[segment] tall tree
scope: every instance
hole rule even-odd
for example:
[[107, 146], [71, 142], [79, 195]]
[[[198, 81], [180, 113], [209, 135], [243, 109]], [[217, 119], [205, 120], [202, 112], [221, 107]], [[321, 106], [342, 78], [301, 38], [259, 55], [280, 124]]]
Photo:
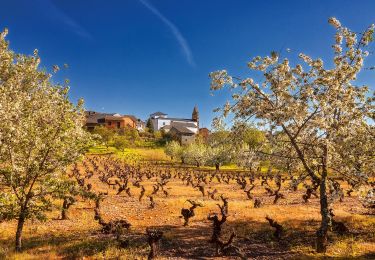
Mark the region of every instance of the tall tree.
[[[272, 146], [270, 151], [263, 151], [263, 155], [285, 161], [301, 167], [309, 178], [320, 187], [320, 197], [321, 226], [317, 233], [317, 252], [325, 252], [327, 245], [327, 233], [331, 225], [330, 202], [327, 192], [327, 186], [330, 182], [329, 173], [339, 175], [347, 179], [365, 183], [369, 175], [374, 173], [374, 168], [368, 167], [374, 160], [373, 154], [375, 141], [372, 127], [374, 111], [374, 94], [370, 94], [368, 86], [357, 86], [356, 81], [357, 75], [361, 71], [365, 57], [369, 55], [367, 49], [369, 44], [373, 39], [374, 25], [369, 26], [364, 32], [358, 34], [341, 25], [337, 19], [331, 17], [328, 22], [335, 27], [334, 59], [329, 69], [325, 67], [322, 58], [314, 59], [304, 54], [298, 54], [304, 65], [297, 64], [292, 68], [288, 59], [279, 60], [279, 53], [272, 52], [270, 56], [254, 58], [247, 66], [252, 70], [259, 71], [263, 80], [258, 83], [252, 78], [239, 79], [232, 77], [224, 70], [211, 73], [211, 90], [218, 90], [228, 85], [232, 94], [232, 101], [228, 101], [222, 109], [223, 115], [233, 114], [235, 121], [247, 121], [253, 119], [268, 131], [268, 141]], [[359, 139], [363, 140], [355, 152], [355, 156], [363, 158], [360, 167], [356, 166], [356, 160], [346, 161], [344, 168], [342, 158], [354, 156], [354, 152], [343, 149], [347, 144]]]
[[150, 131], [152, 134], [154, 132], [153, 125], [151, 119], [152, 118], [149, 118], [146, 123], [146, 126], [149, 132]]
[[[3, 188], [0, 193], [0, 220], [18, 219], [15, 245], [18, 252], [22, 247], [22, 231], [26, 220], [31, 218], [46, 219], [44, 212], [51, 209], [52, 204], [51, 200], [54, 195], [61, 194], [61, 189], [65, 189], [65, 175], [66, 167], [79, 158], [85, 150], [90, 141], [90, 136], [83, 128], [84, 121], [83, 100], [78, 101], [78, 105], [73, 105], [69, 100], [67, 82], [63, 85], [53, 84], [51, 80], [51, 74], [38, 68], [40, 61], [37, 51], [31, 56], [13, 53], [9, 48], [9, 43], [5, 40], [6, 30], [0, 34], [0, 170], [0, 183]], [[59, 70], [56, 65], [54, 71]]]

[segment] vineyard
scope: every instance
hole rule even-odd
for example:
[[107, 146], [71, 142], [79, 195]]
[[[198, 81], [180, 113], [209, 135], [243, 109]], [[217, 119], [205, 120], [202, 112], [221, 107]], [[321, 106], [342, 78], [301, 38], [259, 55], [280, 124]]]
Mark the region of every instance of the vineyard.
[[[101, 258], [141, 259], [158, 257], [163, 258], [209, 259], [214, 257], [245, 259], [252, 258], [259, 259], [312, 258], [320, 255], [314, 252], [315, 234], [320, 224], [319, 202], [316, 185], [307, 181], [295, 179], [269, 168], [256, 171], [219, 171], [180, 167], [169, 164], [158, 164], [152, 162], [130, 165], [110, 155], [89, 156], [83, 161], [72, 166], [68, 176], [77, 183], [70, 195], [55, 201], [53, 211], [49, 213], [49, 220], [45, 222], [31, 221], [26, 225], [24, 236], [24, 252], [17, 257], [34, 258], [61, 258], [72, 259], [84, 257]], [[358, 197], [358, 192], [354, 192], [348, 183], [332, 178], [332, 188], [329, 193], [337, 199], [330, 214], [333, 218], [327, 254], [331, 256], [369, 258], [374, 257], [375, 243], [373, 235], [375, 231], [375, 221], [371, 215], [371, 210], [363, 206]], [[16, 222], [4, 222], [0, 224], [1, 246], [0, 257], [11, 256]]]
[[[184, 1], [183, 5], [175, 1], [54, 1], [4, 1], [1, 6], [0, 37], [0, 259], [350, 259], [375, 259], [375, 125], [374, 52], [375, 26], [373, 19], [374, 3], [353, 1], [343, 4], [339, 1], [312, 1], [307, 5], [301, 1], [214, 1]], [[333, 9], [338, 17], [346, 18], [345, 24], [335, 17], [330, 17]], [[327, 21], [331, 28], [325, 28], [321, 21]], [[37, 48], [48, 57], [42, 58]], [[178, 45], [183, 56], [177, 55]], [[187, 67], [180, 63], [185, 58]], [[238, 67], [236, 60], [244, 64]]]

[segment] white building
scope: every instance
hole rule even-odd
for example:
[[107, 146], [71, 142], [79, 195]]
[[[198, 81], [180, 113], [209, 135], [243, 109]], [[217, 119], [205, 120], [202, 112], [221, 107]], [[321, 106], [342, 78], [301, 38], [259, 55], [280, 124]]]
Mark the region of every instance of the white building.
[[157, 112], [150, 115], [150, 120], [152, 124], [154, 131], [164, 130], [166, 132], [172, 131], [170, 132], [183, 144], [192, 143], [195, 139], [195, 135], [199, 134], [199, 115], [197, 107], [195, 105], [192, 115], [192, 119], [176, 118], [169, 118], [167, 114], [161, 112]]

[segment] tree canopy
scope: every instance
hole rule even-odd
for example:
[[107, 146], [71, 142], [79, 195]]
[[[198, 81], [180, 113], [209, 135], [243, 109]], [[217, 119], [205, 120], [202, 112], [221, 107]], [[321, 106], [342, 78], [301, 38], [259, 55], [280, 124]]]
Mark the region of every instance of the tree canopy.
[[[20, 251], [22, 230], [25, 220], [32, 218], [42, 219], [46, 217], [44, 212], [51, 209], [52, 204], [51, 199], [53, 195], [60, 194], [62, 190], [66, 190], [65, 177], [66, 168], [84, 153], [90, 142], [90, 135], [83, 129], [84, 119], [83, 100], [79, 101], [77, 105], [72, 104], [67, 97], [69, 89], [67, 82], [62, 85], [52, 83], [52, 75], [43, 70], [39, 69], [40, 59], [36, 49], [33, 56], [17, 54], [9, 49], [9, 44], [5, 39], [7, 31], [0, 33], [0, 177], [1, 190], [0, 195], [0, 220], [18, 219], [16, 238], [16, 249]], [[56, 65], [54, 71], [59, 70]]]
[[[335, 18], [330, 18], [329, 22], [335, 29], [333, 49], [333, 65], [328, 68], [321, 58], [313, 58], [303, 53], [298, 54], [302, 63], [291, 65], [288, 58], [281, 59], [279, 53], [272, 52], [270, 56], [263, 57], [257, 56], [247, 64], [249, 69], [260, 73], [262, 80], [257, 81], [250, 77], [244, 78], [232, 77], [224, 70], [214, 72], [210, 74], [212, 90], [219, 90], [227, 85], [232, 94], [232, 99], [225, 104], [221, 110], [223, 118], [232, 113], [235, 122], [241, 123], [253, 120], [258, 126], [263, 128], [267, 133], [268, 150], [262, 149], [256, 151], [260, 158], [266, 158], [276, 164], [287, 165], [304, 170], [305, 177], [320, 185], [320, 192], [322, 221], [318, 236], [317, 251], [322, 252], [326, 251], [327, 233], [331, 220], [328, 212], [330, 207], [326, 191], [327, 184], [334, 181], [327, 176], [331, 173], [352, 181], [366, 184], [368, 177], [374, 174], [374, 154], [375, 136], [373, 124], [374, 106], [374, 94], [369, 92], [368, 86], [358, 85], [356, 81], [358, 73], [363, 69], [365, 58], [369, 55], [368, 46], [373, 39], [375, 25], [371, 25], [363, 32], [359, 34], [345, 27]], [[222, 122], [219, 117], [215, 122]]]

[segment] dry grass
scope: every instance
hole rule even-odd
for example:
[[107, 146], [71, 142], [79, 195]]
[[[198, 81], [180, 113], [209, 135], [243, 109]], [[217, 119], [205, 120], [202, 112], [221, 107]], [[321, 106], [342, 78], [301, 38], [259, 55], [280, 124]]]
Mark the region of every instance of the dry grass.
[[170, 159], [164, 152], [164, 148], [156, 148], [152, 149], [140, 148], [133, 148], [133, 150], [137, 152], [141, 155], [144, 160], [155, 161], [169, 161]]
[[[147, 196], [151, 193], [154, 180], [142, 182], [146, 189], [146, 195], [141, 202], [137, 201], [141, 189], [131, 186], [132, 198], [124, 194], [116, 195], [116, 190], [109, 189], [94, 176], [91, 180], [96, 191], [109, 191], [109, 194], [102, 204], [102, 212], [105, 220], [126, 219], [133, 225], [125, 236], [129, 241], [129, 246], [124, 249], [119, 248], [112, 236], [100, 234], [100, 227], [93, 218], [94, 203], [81, 200], [69, 210], [69, 220], [58, 220], [61, 202], [57, 201], [55, 210], [49, 213], [49, 220], [43, 223], [28, 221], [24, 231], [24, 253], [18, 254], [13, 251], [13, 239], [15, 231], [15, 222], [0, 222], [0, 259], [117, 259], [145, 259], [149, 250], [144, 232], [147, 227], [157, 227], [164, 231], [159, 259], [181, 258], [188, 259], [214, 259], [214, 250], [208, 242], [211, 234], [211, 224], [207, 219], [207, 214], [219, 211], [216, 205], [219, 201], [203, 198], [198, 190], [184, 184], [175, 178], [166, 185], [170, 196], [166, 197], [161, 193], [155, 195], [156, 209], [150, 209]], [[207, 189], [215, 189], [229, 198], [229, 217], [224, 226], [224, 237], [228, 237], [232, 229], [238, 234], [235, 242], [250, 258], [263, 259], [300, 259], [330, 257], [369, 259], [375, 256], [375, 218], [367, 215], [355, 196], [345, 198], [344, 202], [335, 204], [334, 208], [337, 220], [344, 221], [351, 233], [341, 237], [330, 233], [330, 243], [327, 255], [314, 254], [314, 241], [320, 218], [318, 200], [313, 198], [309, 204], [302, 203], [302, 190], [292, 194], [284, 191], [287, 198], [282, 200], [276, 205], [272, 205], [272, 199], [266, 195], [259, 182], [253, 192], [254, 196], [262, 199], [264, 206], [258, 209], [253, 208], [253, 203], [246, 199], [246, 195], [233, 180], [230, 184], [214, 183], [207, 185]], [[189, 206], [185, 199], [193, 199], [203, 203], [205, 207], [196, 209], [196, 216], [191, 219], [189, 227], [183, 227], [183, 221], [180, 217], [181, 208]], [[266, 214], [272, 217], [284, 226], [286, 231], [282, 241], [277, 241], [273, 238], [271, 229], [265, 219]], [[157, 155], [149, 153], [150, 158]]]

